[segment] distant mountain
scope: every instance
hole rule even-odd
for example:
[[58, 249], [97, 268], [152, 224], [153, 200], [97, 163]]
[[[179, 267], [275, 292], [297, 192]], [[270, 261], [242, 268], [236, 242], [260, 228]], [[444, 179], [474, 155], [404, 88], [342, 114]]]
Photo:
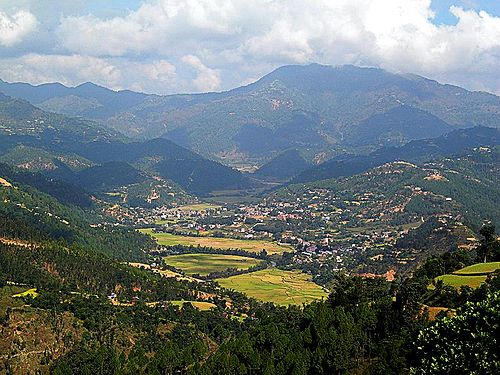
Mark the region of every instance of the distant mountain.
[[[191, 193], [205, 195], [215, 190], [241, 189], [250, 185], [249, 180], [237, 171], [214, 161], [208, 160], [195, 153], [177, 145], [166, 139], [155, 139], [143, 142], [132, 142], [114, 130], [107, 129], [97, 122], [46, 112], [23, 100], [15, 99], [0, 94], [0, 161], [29, 170], [42, 172], [52, 177], [57, 177], [78, 185], [93, 192], [116, 187], [122, 183], [127, 185], [150, 181], [155, 175], [166, 180], [159, 185], [172, 187], [174, 193], [176, 190], [173, 186], [177, 183]], [[106, 163], [121, 162], [115, 165]]]
[[302, 172], [311, 166], [300, 154], [297, 150], [288, 150], [274, 158], [270, 161], [259, 168], [255, 173], [256, 176], [269, 177], [278, 180], [287, 180]]
[[380, 69], [349, 66], [334, 67], [313, 64], [305, 66], [286, 66], [279, 68], [252, 84], [225, 92], [204, 94], [156, 96], [123, 91], [117, 92], [90, 84], [70, 88], [58, 86], [35, 86], [1, 83], [0, 90], [30, 100], [43, 108], [98, 120], [110, 127], [132, 137], [143, 138], [165, 137], [196, 152], [216, 158], [222, 158], [231, 165], [251, 160], [268, 161], [272, 156], [290, 149], [299, 149], [310, 160], [351, 152], [372, 151], [381, 146], [399, 146], [413, 140], [437, 137], [451, 130], [476, 126], [498, 127], [500, 123], [500, 97], [482, 92], [471, 92], [455, 86], [445, 85], [419, 76], [393, 74]]
[[68, 87], [58, 83], [43, 84], [36, 86], [25, 83], [10, 83], [0, 80], [0, 92], [12, 97], [22, 98], [28, 101], [34, 105], [48, 111], [74, 116], [81, 116], [96, 119], [108, 117], [141, 103], [145, 99], [149, 97], [149, 95], [126, 90], [122, 91], [114, 91], [88, 82], [75, 87]]
[[476, 127], [469, 129], [457, 130], [437, 138], [412, 141], [400, 147], [385, 147], [373, 152], [368, 155], [360, 156], [353, 155], [342, 158], [338, 158], [328, 161], [304, 171], [293, 179], [292, 183], [306, 182], [353, 175], [366, 171], [371, 168], [390, 162], [400, 160], [415, 162], [428, 161], [441, 156], [451, 156], [462, 153], [469, 148], [484, 146], [494, 146], [500, 144], [500, 129], [496, 128], [480, 127]]

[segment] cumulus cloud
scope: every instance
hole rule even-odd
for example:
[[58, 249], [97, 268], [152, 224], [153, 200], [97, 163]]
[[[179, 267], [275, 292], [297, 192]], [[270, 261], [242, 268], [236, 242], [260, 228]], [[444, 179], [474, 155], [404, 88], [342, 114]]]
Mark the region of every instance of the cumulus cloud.
[[[316, 62], [335, 65], [348, 63], [382, 67], [391, 71], [415, 73], [476, 89], [484, 89], [500, 93], [500, 80], [498, 73], [500, 62], [500, 16], [452, 5], [449, 11], [458, 21], [453, 25], [440, 25], [435, 22], [430, 0], [313, 0], [306, 2], [299, 0], [255, 0], [250, 3], [243, 0], [147, 0], [136, 9], [122, 15], [106, 17], [96, 14], [62, 16], [53, 31], [54, 39], [53, 53], [90, 59], [100, 72], [107, 65], [113, 66], [121, 75], [100, 75], [101, 83], [114, 82], [115, 87], [119, 86], [149, 90], [159, 89], [161, 93], [177, 89], [195, 91], [226, 89], [259, 76], [282, 64]], [[67, 73], [73, 81], [79, 75]], [[134, 70], [126, 69], [126, 61]], [[195, 79], [191, 77], [193, 70], [197, 73]]]
[[150, 62], [132, 62], [120, 59], [112, 60], [80, 55], [54, 55], [28, 54], [19, 58], [5, 59], [0, 60], [0, 76], [9, 77], [9, 81], [21, 81], [36, 84], [55, 82], [60, 82], [66, 85], [74, 86], [87, 81], [95, 82], [113, 89], [130, 89], [152, 93], [170, 91], [185, 88], [178, 85], [175, 66], [164, 60], [157, 60]]
[[19, 11], [10, 16], [4, 12], [0, 12], [0, 45], [7, 47], [14, 45], [22, 41], [24, 37], [34, 31], [37, 25], [37, 19], [33, 14], [27, 11]]
[[198, 90], [205, 91], [214, 91], [220, 88], [221, 81], [219, 71], [209, 68], [203, 64], [199, 57], [192, 55], [187, 55], [183, 56], [181, 60], [196, 70], [197, 74], [196, 78], [192, 81], [195, 86]]

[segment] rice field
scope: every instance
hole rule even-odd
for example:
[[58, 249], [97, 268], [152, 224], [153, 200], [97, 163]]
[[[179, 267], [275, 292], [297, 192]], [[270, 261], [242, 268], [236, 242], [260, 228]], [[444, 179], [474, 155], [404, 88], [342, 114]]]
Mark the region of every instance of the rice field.
[[241, 249], [246, 251], [258, 253], [265, 249], [268, 254], [280, 254], [289, 251], [293, 251], [292, 247], [279, 244], [274, 242], [261, 240], [234, 239], [230, 238], [218, 238], [205, 236], [203, 237], [185, 236], [166, 233], [156, 233], [150, 228], [139, 229], [140, 232], [150, 235], [155, 238], [160, 245], [167, 246], [179, 245], [190, 246], [199, 246], [220, 249]]
[[311, 281], [310, 276], [300, 271], [295, 270], [291, 271], [286, 271], [274, 268], [229, 277], [217, 280], [221, 286], [230, 289], [247, 294], [248, 296], [264, 302], [273, 302], [279, 305], [299, 305], [321, 299], [325, 298], [329, 295], [323, 288]]
[[473, 288], [476, 288], [486, 281], [488, 275], [500, 268], [500, 262], [489, 262], [485, 263], [477, 263], [470, 266], [465, 267], [450, 274], [443, 275], [436, 278], [436, 280], [442, 280], [445, 285], [452, 286], [458, 288], [462, 286], [469, 286]]
[[435, 280], [442, 280], [445, 285], [452, 286], [459, 289], [462, 286], [469, 286], [473, 288], [476, 288], [486, 281], [487, 275], [471, 276], [449, 274], [446, 275], [438, 276]]
[[457, 271], [456, 271], [452, 273], [456, 275], [465, 274], [488, 274], [493, 272], [500, 268], [500, 262], [488, 262], [486, 263], [479, 263], [469, 266], [463, 268]]
[[261, 260], [252, 258], [232, 255], [216, 254], [182, 254], [178, 255], [172, 255], [164, 258], [165, 263], [181, 270], [190, 275], [197, 274], [204, 276], [212, 272], [218, 272], [223, 271], [229, 268], [235, 268], [241, 270], [245, 270], [262, 262]]

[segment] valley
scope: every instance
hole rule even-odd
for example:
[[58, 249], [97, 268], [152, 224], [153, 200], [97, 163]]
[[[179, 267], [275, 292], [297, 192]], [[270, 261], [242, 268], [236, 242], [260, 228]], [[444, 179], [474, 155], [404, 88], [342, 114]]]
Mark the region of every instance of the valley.
[[421, 365], [427, 356], [412, 344], [432, 333], [433, 325], [448, 324], [441, 317], [459, 317], [495, 306], [500, 288], [500, 216], [499, 97], [470, 91], [415, 76], [397, 75], [378, 69], [313, 65], [281, 67], [251, 85], [220, 93], [164, 96], [110, 90], [90, 84], [72, 88], [1, 83], [0, 104], [0, 373], [33, 373], [168, 373], [206, 374], [219, 373], [405, 373]]

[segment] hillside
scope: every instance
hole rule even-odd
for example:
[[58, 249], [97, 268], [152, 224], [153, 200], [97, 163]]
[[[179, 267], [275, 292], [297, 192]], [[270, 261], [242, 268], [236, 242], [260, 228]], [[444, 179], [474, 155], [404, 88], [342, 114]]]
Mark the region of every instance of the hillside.
[[113, 225], [112, 219], [102, 216], [98, 207], [86, 205], [82, 208], [75, 205], [79, 191], [61, 183], [47, 180], [42, 176], [22, 172], [13, 171], [3, 165], [1, 171], [11, 186], [0, 186], [0, 191], [2, 202], [0, 206], [0, 237], [37, 243], [57, 241], [71, 245], [83, 246], [91, 250], [119, 259], [127, 259], [144, 260], [146, 250], [154, 246], [151, 240], [132, 229]]
[[397, 146], [413, 140], [439, 136], [451, 130], [479, 125], [497, 128], [500, 121], [500, 98], [494, 95], [480, 92], [471, 92], [455, 86], [446, 85], [415, 75], [396, 75], [380, 69], [345, 66], [334, 67], [314, 64], [305, 66], [285, 66], [277, 69], [250, 85], [219, 93], [170, 95], [166, 96], [147, 95], [125, 91], [116, 92], [91, 84], [70, 88], [57, 84], [37, 86], [1, 83], [0, 90], [31, 101], [45, 109], [95, 119], [131, 137], [152, 138], [163, 136], [197, 152], [226, 160], [230, 164], [253, 159], [268, 160], [271, 156], [291, 148], [299, 149], [306, 152], [310, 160], [320, 157], [325, 151], [329, 156], [351, 150], [356, 152], [365, 148], [372, 149], [381, 146]]
[[[212, 191], [246, 188], [251, 184], [240, 172], [213, 161], [209, 160], [166, 139], [156, 139], [140, 142], [132, 142], [115, 131], [106, 129], [96, 122], [64, 116], [43, 111], [24, 101], [0, 95], [0, 161], [32, 171], [38, 171], [53, 177], [62, 179], [94, 192], [129, 184], [150, 183], [155, 176], [163, 180], [162, 184], [178, 186], [170, 192], [186, 196], [182, 189], [194, 194], [206, 195]], [[121, 168], [114, 168], [105, 165], [111, 162], [118, 162]], [[124, 163], [130, 163], [135, 170], [123, 168]]]
[[473, 128], [453, 131], [440, 137], [435, 138], [412, 141], [400, 147], [383, 147], [367, 155], [352, 155], [340, 156], [331, 160], [305, 170], [293, 179], [292, 183], [306, 182], [353, 175], [388, 162], [399, 160], [404, 160], [412, 162], [420, 162], [427, 161], [444, 156], [452, 156], [466, 152], [467, 149], [483, 146], [495, 146], [500, 145], [500, 130], [496, 128], [478, 127]]
[[300, 154], [297, 150], [289, 150], [280, 154], [259, 168], [254, 174], [257, 176], [273, 178], [277, 180], [287, 180], [297, 175], [310, 167], [310, 165]]

